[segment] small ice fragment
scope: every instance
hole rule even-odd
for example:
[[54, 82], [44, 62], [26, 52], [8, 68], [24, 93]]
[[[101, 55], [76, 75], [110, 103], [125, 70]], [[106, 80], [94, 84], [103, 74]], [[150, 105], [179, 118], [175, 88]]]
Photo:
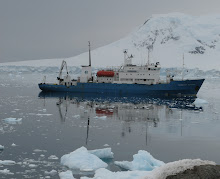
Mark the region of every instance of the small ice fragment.
[[50, 116], [54, 114], [41, 114], [39, 113], [35, 115], [40, 116]]
[[48, 157], [48, 159], [53, 160], [57, 160], [59, 158], [57, 157], [58, 156], [52, 155]]
[[11, 143], [13, 144], [10, 146], [15, 147], [18, 146], [14, 143]]
[[53, 176], [57, 174], [57, 171], [56, 170], [52, 170], [50, 171], [45, 171], [46, 176], [47, 175], [49, 175]]
[[14, 124], [18, 123], [22, 121], [22, 118], [17, 118], [19, 119], [15, 118], [6, 118], [4, 119], [3, 120], [3, 121], [9, 124]]
[[60, 179], [74, 179], [73, 174], [72, 176], [72, 171], [68, 170], [65, 172], [60, 172], [59, 175]]
[[0, 173], [3, 174], [8, 175], [6, 174], [10, 175], [14, 175], [15, 174], [9, 171], [11, 170], [5, 169], [4, 170], [0, 170]]
[[100, 116], [96, 116], [93, 118], [98, 119], [104, 120], [108, 117], [107, 116], [103, 116], [99, 117]]
[[16, 162], [11, 160], [0, 160], [0, 165], [12, 165], [16, 164]]
[[118, 145], [120, 145], [120, 143], [115, 144]]
[[29, 167], [32, 168], [36, 168], [38, 166], [34, 164], [29, 164]]
[[105, 144], [102, 146], [107, 147], [109, 146], [109, 144]]
[[0, 150], [3, 150], [4, 148], [4, 146], [2, 145], [0, 145]]
[[208, 103], [206, 100], [198, 98], [196, 98], [196, 100], [192, 103], [197, 107], [202, 107], [203, 105]]

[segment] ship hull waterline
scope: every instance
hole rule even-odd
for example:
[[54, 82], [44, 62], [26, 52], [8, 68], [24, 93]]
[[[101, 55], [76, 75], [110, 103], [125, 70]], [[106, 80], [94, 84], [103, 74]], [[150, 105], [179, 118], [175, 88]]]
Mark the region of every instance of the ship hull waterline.
[[42, 83], [38, 84], [40, 89], [43, 91], [54, 92], [61, 92], [82, 93], [96, 93], [101, 94], [103, 93], [125, 95], [129, 94], [138, 95], [159, 96], [196, 96], [200, 88], [204, 81], [204, 79], [199, 79], [195, 80], [173, 81], [167, 84], [156, 84], [152, 85], [136, 84], [126, 84], [104, 83], [77, 83], [77, 85], [68, 86], [62, 85], [52, 84]]

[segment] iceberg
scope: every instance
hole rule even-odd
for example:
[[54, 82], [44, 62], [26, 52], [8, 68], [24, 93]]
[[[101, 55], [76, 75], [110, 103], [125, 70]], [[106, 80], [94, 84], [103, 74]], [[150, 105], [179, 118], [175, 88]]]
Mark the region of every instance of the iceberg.
[[196, 100], [192, 103], [197, 107], [202, 107], [203, 105], [208, 103], [206, 100], [198, 98], [196, 98]]
[[67, 172], [60, 172], [59, 175], [60, 179], [74, 179], [74, 178], [71, 171], [69, 170], [65, 171]]
[[114, 156], [112, 155], [114, 155], [112, 151], [111, 153], [111, 148], [105, 148], [103, 149], [89, 150], [89, 153], [95, 155], [100, 158], [103, 159], [109, 158], [110, 159], [114, 158]]
[[61, 164], [75, 170], [86, 171], [92, 171], [96, 170], [100, 168], [106, 168], [108, 165], [95, 155], [90, 153], [85, 147], [81, 147], [70, 153], [62, 156], [61, 159]]
[[164, 162], [161, 161], [156, 159], [148, 152], [143, 150], [139, 150], [137, 154], [133, 155], [133, 160], [132, 162], [126, 161], [115, 161], [114, 163], [118, 166], [125, 169], [129, 170], [133, 170], [150, 171], [154, 169], [163, 165], [164, 165]]

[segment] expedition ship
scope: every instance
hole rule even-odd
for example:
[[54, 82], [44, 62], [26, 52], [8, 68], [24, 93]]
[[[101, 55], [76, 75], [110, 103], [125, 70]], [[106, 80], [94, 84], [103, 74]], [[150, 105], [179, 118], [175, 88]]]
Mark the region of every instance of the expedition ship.
[[[204, 81], [204, 79], [186, 80], [174, 80], [174, 75], [167, 74], [166, 80], [160, 80], [160, 71], [161, 67], [159, 62], [154, 63], [150, 63], [149, 59], [148, 57], [148, 62], [144, 65], [136, 65], [132, 64], [133, 55], [128, 55], [127, 50], [124, 51], [124, 64], [120, 68], [116, 69], [110, 69], [98, 71], [95, 76], [92, 73], [90, 43], [89, 44], [89, 66], [82, 66], [81, 75], [76, 79], [71, 79], [67, 69], [67, 65], [66, 60], [62, 62], [59, 74], [57, 78], [58, 84], [47, 83], [43, 82], [39, 84], [39, 88], [43, 91], [63, 92], [82, 93], [93, 93], [100, 94], [105, 93], [119, 95], [136, 95], [159, 96], [175, 96], [179, 97], [184, 96], [196, 96], [200, 88]], [[67, 74], [62, 77], [62, 72], [65, 66]]]

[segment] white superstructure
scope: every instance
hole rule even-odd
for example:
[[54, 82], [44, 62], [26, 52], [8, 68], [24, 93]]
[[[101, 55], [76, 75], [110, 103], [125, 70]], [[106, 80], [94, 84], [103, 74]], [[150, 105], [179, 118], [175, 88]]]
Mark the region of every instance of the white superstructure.
[[[142, 66], [134, 65], [132, 64], [132, 60], [133, 56], [128, 56], [126, 49], [124, 52], [124, 63], [122, 67], [117, 70], [112, 70], [113, 73], [114, 71], [114, 75], [113, 76], [109, 76], [108, 73], [111, 71], [102, 71], [103, 75], [98, 75], [99, 71], [97, 74], [97, 82], [100, 83], [109, 83], [128, 84], [148, 84], [146, 85], [156, 84], [160, 83], [160, 70], [161, 68], [159, 62], [153, 63], [148, 62], [146, 65], [140, 65]], [[106, 75], [103, 73], [106, 72]]]

